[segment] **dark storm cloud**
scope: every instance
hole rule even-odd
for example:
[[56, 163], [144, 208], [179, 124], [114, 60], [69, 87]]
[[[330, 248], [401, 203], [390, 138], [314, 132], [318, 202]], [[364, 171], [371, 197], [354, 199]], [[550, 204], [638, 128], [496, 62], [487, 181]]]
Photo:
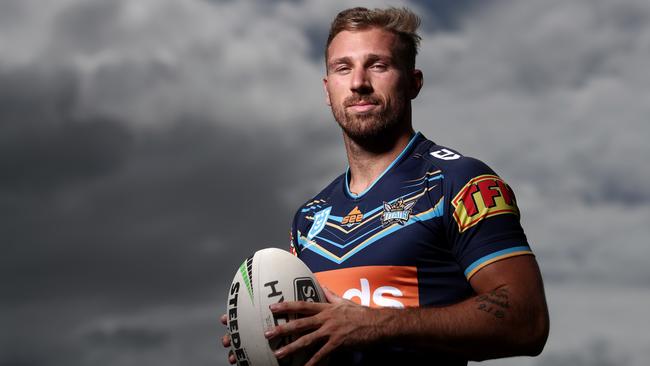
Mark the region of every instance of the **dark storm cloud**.
[[[13, 12], [27, 14], [25, 30], [17, 32], [18, 23], [4, 30], [3, 35], [15, 34], [25, 41], [10, 54], [10, 47], [0, 48], [0, 57], [7, 61], [0, 70], [0, 204], [2, 249], [0, 279], [3, 333], [0, 339], [0, 364], [80, 365], [179, 364], [167, 355], [181, 348], [192, 364], [224, 361], [214, 346], [221, 330], [216, 324], [227, 287], [239, 262], [257, 249], [270, 246], [287, 247], [289, 223], [296, 207], [344, 165], [331, 163], [331, 142], [340, 140], [337, 131], [317, 113], [310, 113], [310, 126], [291, 133], [276, 127], [275, 121], [297, 122], [293, 109], [311, 110], [309, 103], [286, 103], [291, 113], [259, 107], [271, 95], [247, 79], [258, 73], [269, 89], [278, 90], [274, 84], [303, 78], [311, 66], [291, 67], [290, 75], [267, 60], [261, 70], [241, 65], [241, 60], [256, 60], [236, 53], [258, 48], [222, 42], [235, 51], [226, 52], [219, 48], [220, 39], [195, 32], [206, 39], [205, 45], [189, 46], [181, 29], [192, 30], [183, 19], [201, 22], [194, 5], [149, 7], [160, 17], [149, 17], [148, 8], [138, 14], [139, 4], [90, 2], [68, 7], [55, 3], [42, 10], [27, 3], [11, 3]], [[238, 67], [238, 74], [219, 62], [225, 53]], [[150, 321], [150, 314], [166, 306], [173, 309]], [[179, 36], [180, 51], [167, 40]], [[188, 321], [199, 306], [199, 320]], [[259, 42], [256, 34], [248, 42]], [[251, 102], [250, 95], [262, 95]], [[39, 41], [47, 33], [47, 42]]]
[[[495, 1], [451, 0], [416, 0], [409, 3], [387, 2], [387, 4], [397, 7], [406, 6], [413, 8], [421, 18], [421, 30], [427, 33], [440, 32], [454, 32], [459, 30], [462, 26], [462, 20], [467, 17], [468, 13], [477, 11]], [[327, 18], [323, 17], [320, 22], [311, 22], [304, 25], [304, 31], [310, 39], [310, 49], [309, 53], [312, 59], [317, 60], [322, 60], [324, 56], [324, 46], [326, 43], [329, 31], [329, 17], [334, 17], [337, 13], [346, 7], [340, 7], [329, 14]], [[370, 3], [352, 4], [348, 6], [361, 6], [369, 8], [381, 7], [383, 4], [368, 2]], [[296, 3], [305, 2], [297, 0]]]
[[[294, 147], [282, 147], [270, 131], [263, 132], [265, 140], [236, 135], [226, 129], [187, 120], [168, 131], [138, 138], [118, 169], [101, 170], [101, 175], [80, 181], [78, 176], [62, 175], [54, 176], [59, 189], [49, 185], [50, 179], [36, 175], [28, 169], [13, 169], [12, 182], [27, 182], [31, 185], [43, 185], [50, 191], [48, 196], [37, 199], [33, 196], [21, 200], [13, 191], [5, 191], [3, 201], [14, 201], [14, 207], [21, 215], [6, 213], [3, 236], [10, 245], [2, 259], [6, 293], [5, 301], [31, 294], [38, 298], [86, 296], [90, 295], [120, 298], [128, 294], [130, 301], [160, 301], [189, 296], [211, 284], [254, 249], [274, 243], [280, 246], [286, 245], [291, 209], [282, 199], [282, 189], [293, 185], [286, 162], [299, 163]], [[16, 165], [33, 168], [31, 157], [17, 155]], [[41, 138], [43, 144], [57, 146], [58, 132]], [[103, 157], [86, 156], [90, 165], [102, 163]], [[103, 133], [104, 126], [81, 122], [86, 129], [96, 128]], [[55, 171], [60, 172], [66, 161], [59, 165], [52, 161]]]
[[17, 194], [46, 194], [64, 186], [70, 187], [76, 183], [106, 174], [115, 169], [123, 162], [132, 142], [130, 133], [124, 125], [111, 120], [97, 118], [87, 121], [78, 121], [70, 114], [77, 92], [77, 84], [74, 75], [64, 70], [52, 70], [48, 72], [42, 70], [23, 69], [5, 73], [0, 72], [0, 84], [4, 86], [0, 94], [0, 170], [0, 191]]
[[[286, 247], [289, 222], [295, 208], [345, 168], [340, 136], [322, 101], [320, 56], [330, 18], [350, 3], [343, 1], [248, 2], [244, 1], [57, 1], [9, 0], [0, 4], [0, 289], [0, 324], [0, 365], [225, 365], [222, 349], [215, 345], [222, 330], [217, 324], [226, 289], [239, 262], [256, 249], [269, 246]], [[425, 73], [425, 89], [415, 102], [416, 126], [430, 138], [486, 160], [514, 186], [520, 200], [527, 231], [551, 286], [572, 282], [599, 284], [587, 302], [579, 291], [562, 292], [554, 298], [581, 306], [556, 306], [554, 318], [567, 325], [565, 331], [553, 334], [549, 354], [552, 362], [593, 362], [581, 349], [585, 341], [563, 348], [572, 331], [609, 317], [631, 293], [644, 293], [649, 277], [646, 264], [648, 173], [638, 159], [647, 155], [647, 70], [648, 8], [644, 1], [607, 2], [555, 1], [540, 3], [497, 1], [415, 1], [426, 31], [419, 61]], [[602, 359], [615, 359], [634, 319], [623, 324], [608, 323], [601, 335], [610, 344]], [[640, 353], [648, 333], [636, 330], [630, 365], [646, 365], [648, 356]], [[613, 292], [612, 286], [635, 286], [605, 303], [601, 294]], [[361, 6], [407, 5], [411, 2], [359, 2]], [[641, 318], [644, 313], [631, 306], [624, 313]]]
[[116, 348], [131, 348], [144, 349], [161, 347], [166, 341], [168, 337], [164, 332], [157, 332], [151, 329], [131, 328], [119, 328], [110, 330], [95, 330], [86, 335], [86, 340], [92, 346]]
[[[219, 301], [239, 262], [257, 249], [269, 246], [287, 247], [289, 223], [295, 207], [308, 196], [291, 192], [312, 192], [325, 183], [321, 177], [324, 161], [318, 161], [318, 154], [327, 153], [331, 141], [339, 139], [336, 130], [306, 129], [299, 135], [287, 139], [282, 131], [261, 127], [252, 133], [239, 131], [223, 124], [190, 115], [161, 129], [127, 127], [125, 122], [74, 117], [75, 80], [47, 82], [17, 78], [16, 85], [35, 84], [34, 88], [1, 99], [13, 107], [0, 110], [0, 118], [3, 122], [0, 197], [1, 235], [4, 253], [0, 259], [0, 286], [3, 290], [3, 313], [14, 320], [2, 323], [14, 337], [10, 340], [11, 352], [2, 352], [1, 362], [15, 363], [80, 364], [81, 353], [66, 336], [55, 340], [47, 322], [31, 322], [35, 314], [19, 310], [25, 307], [60, 318], [62, 327], [75, 330], [98, 314], [165, 304], [188, 306], [198, 301]], [[166, 347], [166, 337], [148, 328], [132, 329], [127, 324], [116, 330], [91, 329], [85, 336], [87, 349], [103, 353], [119, 348], [141, 349], [143, 342], [154, 348]], [[32, 348], [29, 334], [38, 334], [44, 344]], [[219, 302], [213, 306], [216, 314], [222, 306]], [[47, 357], [49, 352], [57, 352], [57, 357]], [[82, 306], [81, 312], [69, 310]], [[55, 102], [59, 96], [67, 102]]]
[[468, 13], [478, 11], [482, 8], [496, 2], [496, 0], [483, 1], [461, 0], [416, 0], [412, 3], [419, 5], [426, 13], [421, 15], [423, 19], [423, 30], [430, 32], [441, 30], [444, 31], [458, 31], [462, 25], [462, 21], [467, 18]]

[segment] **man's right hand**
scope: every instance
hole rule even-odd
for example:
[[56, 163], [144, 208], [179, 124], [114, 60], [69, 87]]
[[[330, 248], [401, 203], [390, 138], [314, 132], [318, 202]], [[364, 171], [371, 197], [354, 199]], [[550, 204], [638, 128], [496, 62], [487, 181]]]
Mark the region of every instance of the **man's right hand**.
[[[225, 334], [222, 338], [222, 343], [225, 348], [229, 348], [231, 346], [231, 342], [229, 334]], [[228, 360], [230, 364], [234, 364], [236, 363], [236, 359], [234, 354], [232, 350], [230, 350], [228, 356]], [[225, 326], [227, 325], [227, 314], [223, 314], [220, 319], [221, 319], [221, 323]]]

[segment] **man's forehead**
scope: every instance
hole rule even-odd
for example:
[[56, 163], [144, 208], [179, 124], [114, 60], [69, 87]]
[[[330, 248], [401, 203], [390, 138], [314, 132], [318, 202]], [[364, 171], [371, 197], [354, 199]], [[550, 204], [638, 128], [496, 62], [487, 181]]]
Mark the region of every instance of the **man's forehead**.
[[377, 28], [370, 28], [368, 29], [351, 31], [345, 30], [337, 34], [333, 39], [328, 48], [328, 62], [337, 59], [346, 57], [350, 58], [365, 57], [368, 55], [380, 55], [388, 57], [392, 57], [395, 43], [399, 38], [392, 32]]

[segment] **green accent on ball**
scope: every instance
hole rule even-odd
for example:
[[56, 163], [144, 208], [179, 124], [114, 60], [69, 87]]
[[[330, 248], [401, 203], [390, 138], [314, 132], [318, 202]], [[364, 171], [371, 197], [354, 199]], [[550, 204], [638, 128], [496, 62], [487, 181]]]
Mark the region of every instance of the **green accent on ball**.
[[246, 265], [247, 261], [244, 261], [239, 268], [239, 270], [242, 276], [247, 289], [250, 296], [251, 302], [252, 303], [254, 304], [253, 296], [253, 292], [252, 288], [251, 283], [252, 282], [249, 276]]

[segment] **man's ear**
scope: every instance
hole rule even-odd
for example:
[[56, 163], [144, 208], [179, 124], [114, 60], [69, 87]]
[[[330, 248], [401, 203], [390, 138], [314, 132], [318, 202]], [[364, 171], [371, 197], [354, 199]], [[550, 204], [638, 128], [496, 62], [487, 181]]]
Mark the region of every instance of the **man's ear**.
[[326, 75], [322, 80], [323, 82], [323, 86], [325, 93], [325, 97], [326, 95], [325, 101], [328, 106], [330, 106], [332, 105], [329, 93], [327, 87], [328, 80]]
[[422, 71], [418, 69], [414, 69], [412, 72], [411, 78], [410, 97], [411, 99], [415, 99], [418, 95], [423, 85], [423, 75]]

